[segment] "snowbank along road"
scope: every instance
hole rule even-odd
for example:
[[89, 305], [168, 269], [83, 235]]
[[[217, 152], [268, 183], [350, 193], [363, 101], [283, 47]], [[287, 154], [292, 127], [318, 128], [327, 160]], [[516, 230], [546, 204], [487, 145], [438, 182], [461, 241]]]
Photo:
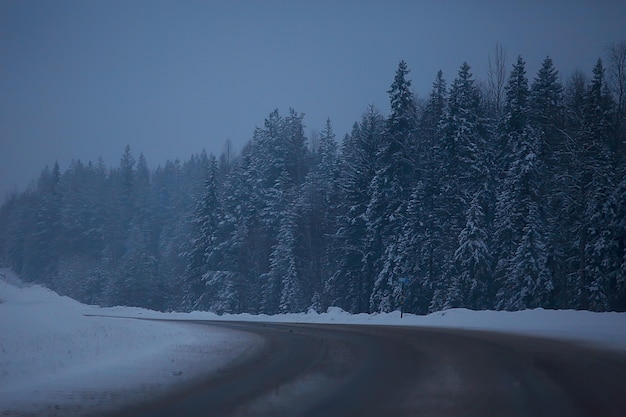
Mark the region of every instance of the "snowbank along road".
[[606, 351], [569, 343], [526, 336], [463, 330], [384, 326], [300, 324], [224, 323], [195, 321], [200, 325], [217, 325], [258, 334], [266, 339], [265, 347], [255, 355], [203, 380], [202, 382], [154, 402], [119, 411], [111, 416], [441, 416], [492, 416], [565, 416], [626, 417], [626, 353], [622, 351]]

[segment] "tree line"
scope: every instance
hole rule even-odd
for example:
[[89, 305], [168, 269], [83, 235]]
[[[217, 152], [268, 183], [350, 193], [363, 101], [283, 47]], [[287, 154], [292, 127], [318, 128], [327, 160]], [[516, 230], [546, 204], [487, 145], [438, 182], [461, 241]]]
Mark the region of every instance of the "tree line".
[[[389, 90], [389, 116], [370, 105], [343, 140], [337, 141], [329, 119], [321, 132], [305, 135], [304, 115], [291, 109], [284, 116], [274, 109], [237, 155], [228, 142], [219, 158], [202, 152], [185, 161], [171, 161], [151, 172], [142, 154], [136, 160], [127, 146], [118, 167], [107, 169], [102, 161], [85, 164], [75, 160], [63, 174], [58, 165], [44, 169], [36, 185], [10, 197], [0, 209], [0, 262], [26, 278], [88, 303], [107, 305], [134, 305], [160, 310], [208, 310], [220, 312], [282, 313], [324, 309], [334, 305], [351, 312], [380, 312], [396, 310], [404, 299], [404, 310], [421, 314], [454, 307], [513, 310], [542, 307], [625, 311], [626, 303], [626, 41], [611, 45], [607, 65], [599, 58], [589, 76], [577, 70], [564, 83], [549, 56], [530, 81], [524, 59], [518, 56], [506, 78], [503, 49], [497, 49], [495, 62], [490, 62], [487, 83], [476, 79], [465, 62], [449, 85], [439, 70], [428, 96], [419, 100], [412, 90], [407, 63], [400, 61]], [[400, 278], [406, 279], [401, 297]]]

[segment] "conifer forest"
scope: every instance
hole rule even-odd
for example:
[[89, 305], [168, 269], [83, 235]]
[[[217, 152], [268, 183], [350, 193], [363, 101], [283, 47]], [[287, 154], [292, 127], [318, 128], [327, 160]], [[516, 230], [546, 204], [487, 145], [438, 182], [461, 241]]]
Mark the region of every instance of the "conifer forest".
[[476, 78], [467, 62], [448, 81], [440, 71], [434, 78], [431, 91], [418, 96], [411, 87], [410, 69], [403, 60], [389, 77], [389, 115], [366, 103], [361, 117], [345, 137], [336, 137], [331, 121], [307, 135], [305, 115], [293, 109], [272, 110], [240, 151], [227, 142], [221, 155], [198, 153], [184, 161], [174, 160], [150, 170], [140, 150], [125, 148], [118, 166], [75, 160], [63, 171], [56, 162], [43, 170], [36, 183], [24, 191], [10, 196], [0, 208], [0, 265], [11, 268], [22, 277], [89, 304], [138, 306], [165, 311], [209, 310], [219, 313], [267, 313], [324, 311], [332, 305], [353, 313], [394, 311], [404, 299], [404, 311], [421, 314], [452, 308], [512, 310], [539, 308], [626, 312], [626, 42], [615, 43], [591, 68], [563, 77], [547, 56], [536, 74], [528, 74], [522, 56], [505, 67], [492, 66], [484, 79]]

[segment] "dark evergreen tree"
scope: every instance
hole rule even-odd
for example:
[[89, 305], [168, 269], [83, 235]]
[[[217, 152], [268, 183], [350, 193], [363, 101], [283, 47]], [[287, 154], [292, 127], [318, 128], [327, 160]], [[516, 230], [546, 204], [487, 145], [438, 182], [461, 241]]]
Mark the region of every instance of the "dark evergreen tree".
[[543, 230], [537, 229], [541, 224], [539, 220], [538, 207], [531, 202], [526, 222], [522, 231], [521, 237], [513, 255], [509, 261], [508, 276], [503, 281], [498, 294], [498, 308], [510, 310], [520, 310], [530, 308], [536, 308], [540, 306], [550, 306], [547, 301], [554, 288], [546, 266], [546, 250]]
[[[276, 243], [273, 248], [270, 258], [269, 271], [261, 275], [262, 296], [261, 311], [266, 314], [275, 314], [283, 311], [283, 298], [288, 297], [287, 305], [295, 306], [296, 301], [301, 302], [301, 296], [296, 297], [296, 291], [300, 289], [300, 281], [295, 261], [296, 242], [295, 233], [296, 227], [294, 205], [294, 186], [288, 172], [284, 170], [277, 180], [275, 185], [270, 191], [270, 205], [267, 211], [277, 218], [280, 224]], [[285, 289], [285, 280], [289, 281], [289, 288]], [[289, 294], [289, 296], [283, 294], [284, 288]]]
[[97, 303], [102, 295], [104, 284], [102, 277], [94, 274], [105, 246], [103, 230], [106, 214], [102, 208], [106, 198], [106, 171], [102, 165], [95, 166], [90, 162], [86, 166], [79, 161], [73, 161], [62, 176], [59, 185], [59, 192], [61, 203], [61, 212], [62, 234], [59, 238], [59, 244], [62, 248], [58, 259], [59, 265], [56, 289], [60, 292], [76, 299], [86, 300], [91, 303]]
[[478, 309], [488, 308], [489, 303], [486, 277], [490, 276], [491, 270], [491, 255], [489, 251], [485, 221], [485, 216], [482, 210], [482, 200], [480, 193], [476, 193], [469, 207], [466, 217], [466, 224], [459, 234], [459, 244], [454, 254], [454, 268], [456, 272], [449, 286], [444, 308], [467, 307]]
[[591, 299], [597, 300], [606, 299], [604, 295], [591, 293], [604, 289], [606, 285], [591, 284], [598, 278], [594, 274], [592, 248], [598, 236], [596, 227], [591, 220], [596, 218], [614, 186], [614, 171], [611, 167], [611, 157], [609, 144], [611, 131], [611, 113], [612, 101], [606, 89], [603, 64], [599, 59], [593, 71], [593, 79], [588, 84], [582, 76], [574, 76], [569, 84], [568, 98], [567, 139], [565, 156], [566, 170], [562, 182], [562, 191], [563, 199], [569, 199], [563, 222], [563, 229], [568, 276], [567, 287], [571, 290], [566, 296], [570, 305], [580, 308], [599, 308], [591, 305]]
[[552, 277], [548, 269], [547, 254], [547, 244], [545, 190], [544, 183], [548, 177], [543, 153], [541, 124], [546, 122], [534, 118], [529, 98], [530, 93], [525, 72], [525, 63], [520, 56], [513, 68], [506, 89], [506, 97], [504, 122], [501, 132], [501, 141], [508, 150], [503, 167], [506, 171], [498, 188], [495, 224], [495, 252], [498, 260], [495, 271], [495, 277], [498, 289], [496, 303], [497, 308], [513, 310], [550, 305], [554, 290]]
[[516, 138], [513, 154], [514, 158], [499, 189], [496, 218], [496, 240], [498, 247], [498, 263], [496, 269], [496, 278], [499, 289], [496, 302], [497, 308], [514, 310], [542, 306], [551, 307], [554, 293], [554, 282], [547, 263], [547, 233], [545, 227], [545, 215], [543, 207], [542, 182], [546, 175], [545, 168], [539, 155], [540, 147], [540, 132], [528, 125]]
[[153, 229], [158, 242], [158, 258], [161, 262], [160, 272], [164, 279], [165, 287], [169, 289], [166, 300], [168, 309], [189, 309], [188, 298], [184, 298], [183, 292], [188, 264], [189, 241], [195, 225], [192, 221], [197, 202], [201, 198], [206, 179], [208, 157], [204, 153], [200, 155], [194, 155], [183, 165], [178, 161], [166, 161], [163, 167], [159, 166], [152, 175], [151, 205], [153, 209]]
[[35, 189], [27, 189], [25, 192], [11, 196], [2, 206], [0, 210], [0, 238], [2, 241], [2, 266], [11, 268], [25, 280], [34, 279], [26, 274], [28, 267], [24, 264], [31, 258], [28, 254], [32, 247], [35, 221], [39, 199]]
[[337, 270], [327, 283], [325, 291], [331, 305], [336, 305], [352, 312], [368, 312], [370, 307], [369, 301], [375, 276], [375, 269], [374, 265], [379, 248], [370, 241], [368, 246], [366, 241], [367, 233], [366, 213], [371, 197], [370, 185], [379, 167], [379, 158], [384, 130], [384, 118], [374, 106], [370, 106], [362, 116], [360, 123], [355, 123], [351, 133], [345, 137], [342, 146], [338, 181], [341, 198], [340, 202], [341, 210], [338, 216], [338, 228], [335, 239], [337, 246]]
[[[595, 225], [601, 225], [601, 230], [597, 235], [594, 246], [594, 252], [600, 256], [595, 266], [600, 270], [594, 271], [597, 279], [591, 284], [600, 287], [591, 291], [601, 297], [605, 295], [609, 297], [608, 304], [610, 310], [626, 311], [626, 169], [622, 165], [617, 173], [619, 180], [614, 190], [597, 217], [593, 219]], [[596, 298], [596, 300], [592, 300], [592, 304], [598, 308], [606, 307], [607, 303], [596, 301], [604, 301]]]
[[134, 223], [124, 244], [128, 249], [119, 261], [119, 265], [115, 269], [115, 273], [105, 289], [105, 298], [110, 305], [120, 305], [144, 307], [156, 310], [162, 310], [164, 306], [164, 296], [159, 274], [157, 259], [148, 252], [147, 233]]
[[447, 94], [446, 84], [441, 71], [438, 71], [431, 93], [422, 113], [419, 123], [417, 167], [420, 179], [415, 186], [407, 207], [407, 217], [404, 225], [401, 249], [405, 254], [403, 263], [402, 274], [411, 280], [405, 289], [407, 303], [404, 309], [417, 313], [427, 313], [435, 290], [440, 285], [443, 268], [442, 262], [443, 237], [438, 213], [446, 209], [440, 205], [438, 168], [442, 162], [441, 157], [440, 128], [444, 116]]
[[26, 279], [33, 280], [49, 285], [54, 285], [54, 279], [57, 275], [58, 252], [61, 248], [59, 238], [62, 228], [60, 211], [60, 198], [58, 189], [61, 175], [58, 163], [55, 163], [51, 171], [47, 166], [40, 175], [37, 185], [37, 199], [34, 223], [28, 227], [30, 232], [24, 243], [25, 247], [23, 265], [21, 272]]
[[609, 308], [612, 296], [611, 273], [617, 265], [606, 268], [611, 263], [606, 246], [607, 226], [614, 221], [604, 211], [616, 185], [616, 172], [612, 163], [614, 158], [611, 152], [613, 138], [616, 133], [614, 118], [614, 103], [607, 87], [602, 59], [599, 59], [593, 69], [593, 77], [586, 91], [583, 123], [584, 131], [580, 132], [582, 149], [577, 149], [580, 162], [584, 164], [580, 173], [579, 185], [586, 203], [582, 209], [580, 228], [578, 233], [580, 249], [584, 245], [584, 254], [580, 253], [579, 265], [584, 267], [585, 271], [579, 271], [581, 306], [598, 311], [603, 311]]
[[333, 237], [337, 230], [337, 223], [339, 192], [337, 181], [338, 176], [337, 161], [337, 145], [331, 123], [328, 118], [325, 126], [320, 135], [316, 161], [307, 175], [299, 193], [297, 201], [298, 225], [297, 233], [298, 241], [298, 247], [297, 256], [301, 264], [301, 276], [306, 307], [318, 310], [322, 308], [322, 300], [327, 282], [336, 270], [335, 256], [334, 252], [337, 248], [337, 243]]
[[308, 156], [306, 138], [304, 134], [303, 113], [297, 113], [294, 109], [290, 108], [289, 113], [284, 121], [284, 138], [282, 138], [282, 146], [278, 149], [279, 153], [284, 154], [284, 165], [281, 169], [285, 169], [293, 180], [295, 184], [302, 184], [307, 174], [307, 164]]
[[564, 133], [565, 109], [563, 94], [563, 87], [559, 79], [559, 75], [550, 57], [546, 57], [532, 83], [529, 100], [530, 113], [532, 125], [539, 130], [540, 139], [537, 157], [539, 163], [542, 163], [546, 171], [542, 180], [542, 188], [543, 200], [541, 206], [544, 219], [544, 227], [546, 238], [545, 256], [547, 265], [555, 287], [553, 303], [553, 307], [566, 306], [566, 298], [567, 279], [563, 260], [566, 256], [564, 250], [567, 239], [562, 232], [562, 208], [568, 204], [567, 197], [562, 192], [564, 184], [563, 168], [566, 163], [567, 156], [566, 147], [566, 137]]
[[212, 252], [216, 245], [216, 234], [221, 215], [221, 204], [217, 192], [217, 163], [215, 157], [210, 155], [205, 184], [205, 190], [202, 199], [198, 202], [194, 216], [194, 233], [190, 243], [190, 248], [188, 258], [188, 268], [186, 278], [186, 304], [192, 309], [210, 309], [213, 294], [207, 292], [207, 280], [211, 280], [211, 271], [215, 270], [211, 257]]
[[388, 93], [390, 98], [391, 112], [387, 124], [380, 152], [378, 169], [370, 185], [371, 197], [366, 213], [367, 221], [367, 246], [369, 252], [379, 259], [374, 265], [377, 275], [370, 301], [370, 310], [375, 311], [389, 311], [396, 307], [394, 291], [396, 287], [400, 266], [402, 262], [401, 245], [402, 230], [405, 223], [406, 207], [415, 181], [416, 121], [415, 99], [411, 90], [411, 82], [406, 77], [409, 72], [406, 62], [400, 61], [394, 80]]
[[[430, 309], [442, 309], [449, 298], [448, 291], [452, 291], [464, 272], [454, 267], [459, 264], [454, 258], [459, 246], [461, 232], [467, 226], [468, 216], [474, 200], [479, 201], [484, 214], [487, 203], [484, 196], [489, 195], [490, 175], [486, 132], [481, 113], [480, 96], [468, 64], [463, 63], [451, 87], [448, 98], [448, 103], [441, 128], [442, 135], [441, 150], [442, 163], [439, 170], [441, 205], [442, 209], [438, 215], [442, 232], [447, 239], [443, 246], [442, 256], [445, 267], [442, 286], [436, 290]], [[475, 278], [485, 283], [490, 279], [487, 274]], [[480, 227], [487, 227], [482, 221]], [[476, 307], [469, 304], [463, 307]], [[486, 284], [479, 287], [487, 288]]]
[[550, 57], [546, 57], [533, 82], [530, 93], [530, 110], [533, 120], [539, 124], [543, 130], [550, 150], [553, 151], [559, 147], [558, 136], [556, 130], [563, 127], [563, 88], [559, 80], [559, 75]]
[[276, 246], [272, 254], [270, 274], [274, 276], [276, 280], [280, 279], [280, 287], [279, 312], [283, 313], [303, 311], [307, 304], [305, 291], [301, 276], [298, 272], [298, 268], [296, 258], [296, 235], [295, 237], [296, 221], [295, 214], [292, 204], [286, 210], [280, 227]]

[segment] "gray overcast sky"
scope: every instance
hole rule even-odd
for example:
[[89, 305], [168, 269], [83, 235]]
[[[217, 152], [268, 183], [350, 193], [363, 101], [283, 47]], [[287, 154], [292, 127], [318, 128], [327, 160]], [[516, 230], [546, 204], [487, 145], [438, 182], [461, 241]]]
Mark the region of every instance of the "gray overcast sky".
[[564, 78], [578, 67], [588, 74], [608, 43], [626, 39], [626, 6], [620, 0], [436, 1], [261, 1], [57, 0], [53, 1], [0, 0], [0, 201], [9, 190], [21, 189], [38, 176], [44, 166], [58, 161], [64, 170], [72, 159], [95, 161], [101, 155], [108, 166], [117, 166], [126, 143], [136, 156], [143, 151], [151, 169], [171, 158], [184, 160], [203, 149], [218, 155], [229, 137], [238, 151], [274, 107], [285, 114], [290, 106], [305, 114], [306, 129], [321, 129], [329, 116], [340, 140], [371, 102], [386, 114], [389, 109], [387, 93], [399, 60], [406, 59], [417, 96], [426, 96], [439, 68], [450, 83], [463, 60], [469, 62], [477, 78], [485, 79], [487, 59], [498, 41], [507, 49], [507, 69], [519, 53], [527, 60], [530, 79], [545, 56], [550, 55]]

